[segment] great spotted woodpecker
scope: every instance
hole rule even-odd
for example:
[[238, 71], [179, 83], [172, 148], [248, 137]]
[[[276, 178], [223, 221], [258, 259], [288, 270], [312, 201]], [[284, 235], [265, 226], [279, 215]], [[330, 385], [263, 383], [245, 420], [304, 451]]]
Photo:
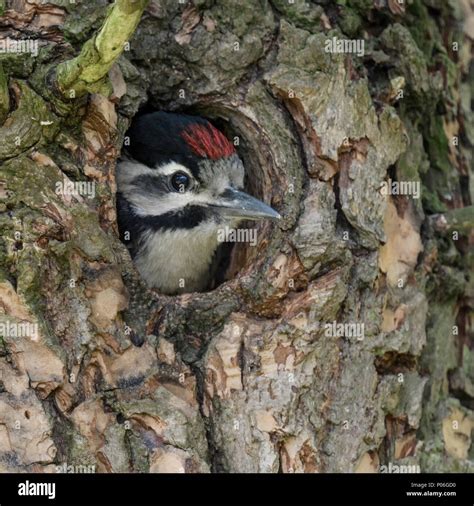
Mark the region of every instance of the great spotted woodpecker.
[[162, 112], [156, 112], [136, 117], [125, 137], [129, 139], [117, 167], [117, 206], [119, 230], [123, 241], [128, 247], [138, 271], [150, 287], [169, 295], [187, 292], [203, 291], [210, 287], [215, 273], [216, 252], [219, 247], [218, 230], [225, 226], [236, 228], [243, 220], [280, 219], [280, 214], [259, 200], [242, 191], [244, 180], [244, 167], [231, 142], [208, 121], [200, 117]]

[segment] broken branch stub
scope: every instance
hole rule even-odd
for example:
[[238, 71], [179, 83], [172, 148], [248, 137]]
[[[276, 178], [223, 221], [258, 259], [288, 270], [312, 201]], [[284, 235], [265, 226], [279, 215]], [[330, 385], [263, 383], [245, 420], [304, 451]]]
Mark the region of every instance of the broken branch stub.
[[99, 32], [85, 43], [78, 56], [59, 65], [56, 71], [56, 84], [62, 96], [68, 99], [75, 98], [84, 94], [101, 92], [108, 95], [111, 87], [106, 80], [107, 75], [113, 65], [124, 49], [125, 45], [133, 34], [149, 1], [150, 0], [116, 0], [109, 12]]

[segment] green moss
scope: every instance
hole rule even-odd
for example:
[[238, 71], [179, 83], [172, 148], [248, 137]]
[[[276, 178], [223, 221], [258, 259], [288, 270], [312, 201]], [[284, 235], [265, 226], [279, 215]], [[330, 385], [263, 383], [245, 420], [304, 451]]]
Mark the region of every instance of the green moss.
[[445, 133], [443, 121], [444, 117], [433, 113], [426, 123], [427, 125], [425, 133], [425, 140], [428, 146], [428, 152], [432, 165], [438, 168], [444, 172], [449, 172], [451, 169], [451, 164], [449, 160], [449, 142]]
[[14, 81], [14, 85], [20, 90], [20, 100], [19, 105], [15, 111], [11, 114], [11, 121], [8, 126], [4, 126], [0, 128], [0, 137], [3, 141], [0, 145], [0, 160], [16, 156], [26, 151], [35, 145], [37, 146], [47, 141], [52, 140], [58, 131], [59, 127], [58, 118], [53, 115], [42, 98], [38, 95], [25, 83], [21, 81]]
[[384, 30], [380, 38], [381, 43], [393, 56], [393, 62], [397, 68], [405, 78], [408, 85], [412, 91], [418, 95], [430, 93], [431, 88], [430, 79], [424, 54], [420, 50], [408, 29], [399, 23], [395, 23]]
[[41, 276], [37, 274], [42, 271], [45, 266], [43, 254], [35, 250], [32, 245], [28, 245], [20, 254], [17, 264], [17, 291], [27, 303], [28, 307], [32, 310], [34, 314], [39, 315], [44, 314], [45, 306], [45, 301], [41, 291]]
[[77, 225], [75, 229], [74, 235], [71, 240], [71, 246], [80, 251], [88, 258], [92, 260], [105, 260], [109, 262], [114, 262], [115, 258], [111, 243], [111, 238], [104, 232], [100, 226], [97, 213], [84, 206], [76, 206], [70, 211]]
[[73, 44], [83, 43], [86, 40], [91, 37], [94, 31], [99, 29], [107, 13], [108, 8], [110, 4], [105, 0], [96, 0], [93, 2], [76, 2], [72, 5], [70, 0], [63, 0], [63, 3], [68, 5], [62, 6], [69, 10], [68, 16], [66, 16], [63, 28], [63, 32], [66, 40]]
[[150, 464], [148, 459], [149, 451], [145, 444], [144, 439], [134, 434], [132, 430], [127, 430], [125, 433], [125, 444], [128, 452], [130, 456], [130, 462], [133, 462], [133, 472], [140, 473], [148, 473]]
[[30, 54], [26, 53], [0, 53], [0, 64], [2, 64], [7, 75], [18, 78], [27, 78], [32, 72], [34, 67], [35, 61]]
[[289, 3], [288, 0], [271, 0], [272, 5], [284, 16], [287, 21], [300, 28], [307, 29], [312, 29], [313, 33], [321, 29], [321, 16], [324, 12], [322, 6], [317, 6], [306, 0], [294, 0], [294, 3]]
[[474, 382], [474, 355], [467, 345], [464, 345], [463, 350], [463, 366], [462, 364], [463, 371], [467, 378]]
[[10, 105], [9, 93], [8, 86], [8, 79], [4, 71], [2, 64], [0, 62], [0, 126], [4, 121], [9, 111]]
[[374, 4], [373, 0], [347, 0], [347, 5], [353, 8], [363, 15], [367, 15], [367, 13], [373, 9], [374, 5]]
[[[212, 10], [212, 16], [218, 22], [226, 25], [227, 29], [233, 34], [240, 38], [252, 31], [256, 27], [260, 27], [264, 29], [267, 25], [273, 25], [274, 18], [272, 10], [269, 5], [262, 2], [243, 2], [239, 0], [227, 0], [224, 2], [215, 2], [215, 6]], [[301, 0], [294, 0], [297, 2]]]
[[422, 197], [423, 207], [426, 212], [433, 213], [441, 213], [447, 210], [446, 206], [440, 199], [436, 192], [432, 191], [432, 190], [422, 183]]
[[408, 18], [407, 28], [410, 32], [419, 49], [424, 53], [427, 62], [431, 61], [435, 47], [444, 50], [443, 42], [435, 20], [432, 16], [430, 16], [426, 7], [421, 0], [414, 0], [413, 2], [407, 5], [407, 20]]
[[55, 424], [55, 431], [63, 444], [62, 445], [67, 453], [64, 455], [67, 465], [78, 466], [92, 466], [97, 465], [97, 463], [90, 447], [90, 443], [79, 431], [75, 429], [73, 424], [69, 420], [62, 418], [60, 424]]
[[[58, 169], [52, 166], [42, 166], [42, 170], [38, 170], [37, 165], [31, 159], [26, 156], [20, 156], [4, 163], [0, 169], [0, 175], [7, 183], [7, 189], [12, 192], [10, 198], [7, 202], [11, 205], [22, 202], [32, 209], [42, 210], [43, 205], [58, 198], [55, 192], [55, 186], [57, 181], [62, 179]], [[28, 182], [28, 188], [38, 189], [36, 191], [28, 191], [25, 187], [25, 182]]]
[[340, 16], [338, 19], [338, 24], [344, 33], [351, 37], [355, 37], [359, 32], [361, 28], [362, 24], [362, 19], [360, 15], [354, 10], [349, 8], [343, 8]]
[[406, 151], [401, 156], [397, 163], [397, 176], [399, 181], [419, 181], [419, 172], [428, 170], [425, 164], [426, 160], [426, 156], [423, 145], [423, 139], [421, 134], [411, 122], [405, 122], [405, 128], [409, 138], [409, 142]]

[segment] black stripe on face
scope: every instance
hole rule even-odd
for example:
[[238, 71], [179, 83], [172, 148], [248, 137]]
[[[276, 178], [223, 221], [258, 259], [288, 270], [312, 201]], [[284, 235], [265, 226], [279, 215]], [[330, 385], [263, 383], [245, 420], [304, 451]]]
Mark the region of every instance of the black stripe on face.
[[199, 225], [208, 219], [211, 213], [208, 209], [202, 206], [189, 205], [181, 209], [168, 212], [158, 216], [150, 216], [136, 217], [141, 220], [144, 227], [156, 231], [160, 231], [182, 229], [191, 229]]
[[140, 189], [144, 194], [151, 194], [159, 198], [159, 195], [167, 194], [171, 192], [168, 186], [168, 180], [169, 176], [159, 175], [144, 174], [136, 177], [131, 181], [131, 185], [135, 186], [135, 187]]

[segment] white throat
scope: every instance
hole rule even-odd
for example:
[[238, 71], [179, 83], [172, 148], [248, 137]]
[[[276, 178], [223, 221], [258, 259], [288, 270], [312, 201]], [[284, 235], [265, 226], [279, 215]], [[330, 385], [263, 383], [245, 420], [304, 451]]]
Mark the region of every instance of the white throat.
[[218, 246], [217, 225], [211, 222], [206, 222], [193, 228], [186, 229], [151, 231], [147, 232], [142, 240], [139, 251], [135, 258], [135, 263], [141, 275], [149, 285], [161, 292], [169, 294], [198, 291], [203, 291], [209, 283], [210, 267], [215, 252]]

